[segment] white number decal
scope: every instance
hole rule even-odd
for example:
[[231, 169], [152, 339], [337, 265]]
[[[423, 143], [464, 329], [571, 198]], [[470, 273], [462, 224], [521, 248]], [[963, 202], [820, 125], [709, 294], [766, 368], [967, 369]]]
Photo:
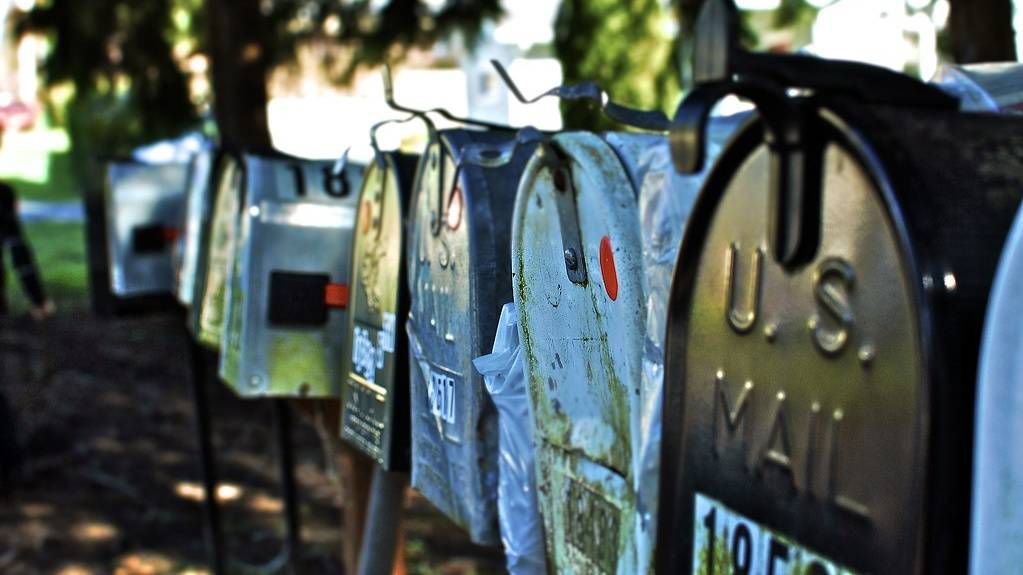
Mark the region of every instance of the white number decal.
[[430, 380], [427, 385], [428, 398], [433, 415], [450, 424], [455, 424], [455, 380], [451, 377], [443, 373], [439, 373], [432, 370], [430, 372]]
[[699, 575], [747, 575], [751, 574], [780, 575], [792, 573], [811, 575], [852, 575], [853, 572], [801, 546], [790, 539], [765, 528], [707, 497], [697, 494], [695, 503], [694, 532], [694, 547], [692, 573]]
[[[361, 327], [354, 327], [353, 359], [352, 359], [356, 373], [371, 383], [375, 383], [375, 375], [377, 370], [383, 368], [384, 362], [384, 346], [375, 346], [369, 330]], [[378, 331], [377, 340], [379, 341], [383, 333]]]

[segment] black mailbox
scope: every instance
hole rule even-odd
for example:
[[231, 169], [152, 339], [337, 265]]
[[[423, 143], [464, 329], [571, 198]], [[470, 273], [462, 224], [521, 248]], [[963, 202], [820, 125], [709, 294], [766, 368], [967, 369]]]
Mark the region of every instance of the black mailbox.
[[710, 173], [687, 228], [673, 282], [667, 330], [661, 503], [657, 560], [658, 572], [755, 573], [964, 573], [968, 547], [973, 407], [977, 353], [987, 295], [1001, 248], [1023, 192], [1023, 122], [1005, 117], [958, 112], [957, 102], [935, 88], [883, 69], [800, 56], [768, 56], [743, 52], [736, 44], [735, 10], [730, 1], [709, 0], [700, 19], [696, 59], [698, 86], [679, 109], [673, 135], [675, 164], [684, 172], [701, 165], [701, 132], [712, 103], [729, 93], [753, 100], [760, 114], [739, 130]]

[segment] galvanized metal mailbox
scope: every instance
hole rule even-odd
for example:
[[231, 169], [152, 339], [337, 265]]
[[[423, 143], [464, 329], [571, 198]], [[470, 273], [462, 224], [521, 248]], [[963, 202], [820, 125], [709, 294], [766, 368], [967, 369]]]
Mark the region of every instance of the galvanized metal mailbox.
[[227, 292], [228, 312], [220, 368], [221, 378], [241, 396], [312, 397], [338, 397], [340, 390], [340, 356], [347, 319], [350, 261], [357, 191], [362, 168], [353, 164], [303, 160], [286, 156], [246, 154], [244, 158], [245, 188], [230, 281]]
[[512, 248], [513, 286], [535, 427], [540, 505], [544, 519], [549, 563], [557, 572], [592, 573], [634, 572], [636, 563], [634, 528], [633, 456], [638, 450], [636, 427], [638, 415], [645, 304], [635, 163], [639, 152], [664, 142], [663, 136], [613, 135], [605, 139], [591, 133], [564, 133], [541, 144], [527, 166], [520, 185], [514, 214]]
[[1004, 117], [959, 113], [955, 101], [934, 88], [887, 71], [856, 64], [750, 54], [737, 48], [734, 7], [728, 1], [710, 0], [700, 20], [697, 57], [698, 85], [679, 109], [673, 135], [676, 165], [685, 172], [701, 168], [702, 123], [716, 99], [734, 92], [755, 102], [760, 117], [744, 126], [719, 157], [694, 208], [676, 266], [668, 315], [661, 494], [657, 566], [659, 572], [729, 573], [964, 573], [968, 546], [973, 383], [985, 301], [1000, 249], [1023, 190], [1022, 125]]
[[1023, 503], [1020, 492], [1023, 481], [1023, 450], [1019, 449], [1023, 433], [1023, 333], [1019, 320], [1020, 311], [1023, 307], [1023, 212], [1021, 212], [1005, 245], [987, 311], [978, 371], [973, 482], [970, 573], [1008, 573], [1018, 569], [1023, 559], [1023, 547], [1020, 543], [1023, 532]]
[[204, 261], [200, 268], [201, 275], [196, 287], [196, 339], [207, 348], [219, 351], [224, 328], [227, 285], [232, 269], [239, 218], [243, 180], [242, 162], [238, 156], [224, 153], [220, 158], [214, 185], [214, 202], [207, 237], [202, 250]]
[[342, 437], [389, 471], [409, 469], [409, 426], [408, 355], [404, 324], [408, 314], [408, 299], [405, 264], [406, 218], [417, 156], [380, 152], [367, 168], [360, 193], [353, 246], [348, 327], [342, 355]]
[[106, 163], [104, 198], [107, 229], [106, 233], [111, 293], [118, 298], [129, 298], [157, 295], [170, 295], [174, 293], [174, 276], [172, 262], [172, 247], [178, 236], [178, 230], [190, 166], [183, 162], [154, 164], [131, 160], [111, 160]]
[[181, 233], [173, 251], [173, 256], [176, 285], [175, 293], [179, 302], [187, 308], [192, 306], [200, 257], [200, 244], [203, 238], [203, 230], [207, 226], [211, 210], [211, 176], [214, 160], [214, 152], [210, 147], [206, 147], [195, 154], [190, 166], [185, 200], [179, 227]]
[[411, 209], [410, 242], [408, 248], [408, 277], [412, 303], [408, 324], [411, 381], [412, 485], [468, 532], [476, 543], [495, 544], [500, 542], [497, 523], [497, 413], [471, 361], [492, 348], [502, 304], [512, 301], [510, 258], [511, 217], [518, 181], [531, 150], [525, 146], [500, 167], [484, 167], [463, 161], [467, 147], [509, 143], [514, 135], [473, 130], [442, 130], [426, 150], [419, 167]]

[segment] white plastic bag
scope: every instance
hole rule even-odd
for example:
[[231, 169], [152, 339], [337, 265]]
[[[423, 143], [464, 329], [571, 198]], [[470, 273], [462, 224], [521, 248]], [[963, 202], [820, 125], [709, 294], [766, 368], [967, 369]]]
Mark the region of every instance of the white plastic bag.
[[943, 65], [931, 81], [947, 92], [959, 98], [961, 110], [968, 111], [989, 112], [1019, 114], [1023, 112], [1023, 63], [987, 63], [966, 65]]
[[536, 493], [535, 450], [532, 435], [532, 420], [527, 393], [521, 346], [519, 342], [517, 309], [514, 303], [508, 303], [502, 309], [492, 353], [475, 359], [473, 364], [484, 379], [486, 387], [498, 411], [499, 443], [499, 464], [498, 509], [501, 537], [506, 556], [508, 572], [514, 575], [542, 575], [546, 573], [546, 567], [543, 524], [538, 508]]
[[703, 170], [699, 174], [688, 175], [678, 174], [672, 163], [669, 142], [648, 149], [640, 156], [638, 177], [641, 183], [639, 203], [642, 228], [643, 262], [646, 286], [647, 318], [641, 380], [638, 434], [638, 456], [634, 458], [634, 470], [636, 496], [637, 573], [652, 573], [658, 503], [658, 485], [660, 470], [661, 422], [667, 307], [679, 249], [689, 217], [708, 173], [727, 142], [747, 116], [737, 115], [729, 117], [713, 117], [708, 126], [707, 157]]

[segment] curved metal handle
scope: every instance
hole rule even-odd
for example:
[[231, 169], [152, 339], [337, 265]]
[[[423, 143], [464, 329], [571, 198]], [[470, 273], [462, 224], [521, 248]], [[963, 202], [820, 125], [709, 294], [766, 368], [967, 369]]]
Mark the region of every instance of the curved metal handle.
[[515, 98], [523, 104], [532, 104], [546, 97], [555, 97], [567, 100], [588, 100], [596, 103], [607, 117], [617, 122], [636, 128], [653, 131], [668, 131], [671, 122], [663, 112], [655, 110], [641, 110], [625, 106], [614, 102], [606, 91], [597, 84], [591, 81], [554, 87], [532, 98], [526, 98], [516, 85], [508, 72], [500, 62], [492, 59], [491, 63]]
[[817, 139], [812, 124], [813, 100], [789, 98], [784, 88], [763, 80], [747, 79], [697, 85], [679, 106], [669, 138], [673, 162], [680, 173], [696, 173], [702, 171], [705, 161], [705, 135], [708, 121], [715, 104], [725, 96], [736, 95], [751, 101], [756, 107], [764, 127], [764, 138], [770, 152], [769, 209], [768, 236], [774, 258], [785, 267], [793, 268], [813, 258], [819, 239], [819, 221], [821, 186], [821, 169], [823, 146]]
[[514, 139], [501, 144], [485, 144], [479, 143], [466, 146], [459, 161], [459, 166], [466, 163], [483, 167], [499, 167], [508, 164], [514, 156], [519, 146], [532, 144], [545, 141], [547, 134], [533, 127], [527, 126], [518, 131]]
[[947, 109], [958, 109], [958, 99], [938, 88], [901, 73], [865, 63], [824, 59], [809, 55], [753, 53], [743, 49], [738, 42], [739, 18], [733, 0], [706, 0], [696, 23], [693, 57], [694, 78], [697, 84], [713, 83], [746, 77], [768, 80], [785, 88], [802, 88], [818, 93], [838, 93], [855, 97], [860, 101], [869, 103]]
[[379, 129], [385, 126], [393, 124], [401, 124], [416, 120], [423, 121], [431, 135], [436, 134], [436, 128], [430, 119], [424, 115], [417, 113], [411, 115], [402, 119], [389, 119], [378, 122], [370, 128], [370, 144], [374, 154], [374, 160], [377, 164], [378, 168], [383, 169], [385, 165], [382, 152], [379, 146], [377, 136]]
[[324, 178], [324, 189], [326, 194], [331, 197], [340, 198], [347, 196], [350, 192], [350, 188], [349, 183], [345, 175], [350, 148], [347, 148], [340, 158], [338, 158], [332, 166], [323, 168]]
[[[385, 101], [389, 107], [397, 111], [424, 116], [431, 114], [435, 114], [450, 121], [466, 125], [476, 126], [494, 130], [508, 131], [515, 129], [506, 125], [468, 118], [459, 117], [454, 115], [444, 108], [416, 109], [400, 104], [395, 100], [393, 82], [390, 66], [385, 64], [383, 72], [383, 77], [385, 97]], [[432, 128], [433, 124], [428, 122], [428, 125]]]
[[[770, 180], [769, 239], [774, 259], [789, 270], [805, 263], [814, 256], [819, 242], [823, 152], [824, 143], [819, 141], [816, 114], [819, 100], [833, 94], [851, 96], [864, 103], [954, 109], [959, 105], [955, 99], [936, 88], [892, 71], [860, 63], [831, 61], [800, 55], [754, 54], [741, 49], [738, 40], [738, 13], [733, 0], [707, 0], [697, 21], [693, 67], [697, 85], [677, 109], [670, 135], [673, 162], [680, 172], [693, 173], [702, 170], [705, 157], [704, 134], [713, 105], [726, 95], [736, 95], [750, 100], [757, 108], [765, 129], [765, 139], [771, 154]], [[794, 88], [802, 89], [804, 94], [792, 97], [788, 91]]]
[[[377, 133], [379, 129], [387, 125], [405, 123], [417, 119], [423, 122], [427, 128], [429, 142], [427, 148], [434, 142], [439, 141], [437, 128], [426, 114], [413, 111], [410, 116], [403, 119], [397, 119], [385, 120], [373, 125], [370, 130], [370, 140], [374, 155], [374, 159], [379, 169], [385, 170], [385, 161], [377, 140]], [[435, 207], [434, 219], [436, 223], [432, 228], [433, 235], [439, 235], [441, 217], [443, 210], [443, 192], [445, 176], [445, 166], [443, 150], [437, 154], [438, 168], [438, 192], [440, 196]], [[422, 161], [430, 161], [425, 156]], [[457, 186], [457, 170], [455, 183]], [[383, 172], [386, 178], [386, 171]]]

